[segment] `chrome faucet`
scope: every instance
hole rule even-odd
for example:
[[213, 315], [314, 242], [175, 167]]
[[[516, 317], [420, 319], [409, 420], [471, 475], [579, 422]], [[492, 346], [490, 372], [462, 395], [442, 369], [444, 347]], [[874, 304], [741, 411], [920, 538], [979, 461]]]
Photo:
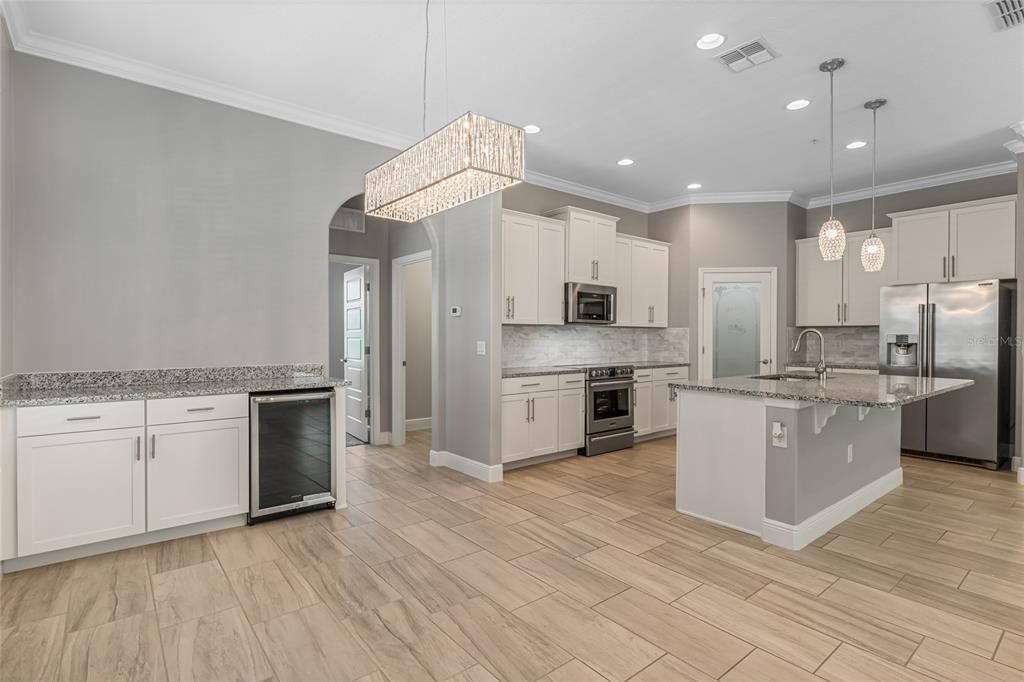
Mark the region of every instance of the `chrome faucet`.
[[812, 328], [807, 328], [800, 333], [794, 345], [793, 352], [799, 352], [804, 336], [810, 333], [816, 334], [819, 340], [819, 360], [814, 370], [818, 377], [819, 384], [824, 388], [827, 383], [827, 367], [825, 361], [824, 338], [822, 334], [818, 329]]

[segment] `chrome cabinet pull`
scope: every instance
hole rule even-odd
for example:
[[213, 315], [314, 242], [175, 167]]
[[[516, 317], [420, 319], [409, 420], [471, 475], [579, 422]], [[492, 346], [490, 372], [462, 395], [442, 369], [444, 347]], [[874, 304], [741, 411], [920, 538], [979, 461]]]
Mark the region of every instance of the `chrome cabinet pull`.
[[539, 382], [536, 382], [532, 383], [527, 383], [521, 384], [521, 387], [534, 387], [539, 386], [542, 384]]
[[94, 416], [88, 416], [70, 417], [66, 418], [66, 421], [70, 422], [87, 421], [98, 420], [102, 418], [99, 414]]
[[511, 315], [510, 314], [510, 297], [506, 295], [505, 300], [506, 305], [505, 310], [505, 317], [506, 319], [510, 319]]
[[841, 322], [842, 321], [841, 314], [841, 303], [837, 303], [837, 322]]
[[595, 261], [596, 265], [596, 275], [595, 279], [599, 280], [600, 278], [600, 262], [601, 261], [597, 260]]
[[515, 297], [514, 294], [511, 298], [511, 302], [512, 306], [511, 311], [511, 315], [512, 319], [515, 319]]
[[156, 456], [156, 434], [152, 434], [151, 439], [151, 447], [150, 451], [151, 459], [155, 460]]
[[141, 461], [141, 436], [136, 436], [135, 449], [135, 457], [136, 461]]
[[524, 403], [526, 407], [526, 421], [529, 422], [530, 420], [530, 399], [528, 398], [526, 399], [525, 399]]
[[843, 322], [848, 321], [848, 304], [844, 302], [843, 307]]
[[952, 254], [951, 259], [951, 277], [955, 278], [956, 276], [956, 256]]
[[944, 279], [947, 278], [947, 257], [943, 255], [942, 260], [942, 276]]
[[189, 408], [185, 411], [190, 413], [207, 412], [212, 411], [216, 408], [212, 406], [207, 407]]

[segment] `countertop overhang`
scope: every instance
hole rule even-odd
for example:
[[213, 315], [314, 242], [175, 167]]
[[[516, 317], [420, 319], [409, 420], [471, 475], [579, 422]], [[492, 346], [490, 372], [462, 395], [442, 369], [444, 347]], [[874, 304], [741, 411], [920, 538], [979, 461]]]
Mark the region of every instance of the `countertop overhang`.
[[963, 379], [928, 378], [912, 376], [836, 374], [829, 376], [827, 386], [822, 388], [814, 377], [801, 381], [784, 381], [760, 379], [751, 377], [736, 377], [674, 382], [670, 385], [676, 394], [680, 391], [709, 392], [783, 400], [812, 402], [865, 407], [899, 407], [973, 385], [975, 381]]

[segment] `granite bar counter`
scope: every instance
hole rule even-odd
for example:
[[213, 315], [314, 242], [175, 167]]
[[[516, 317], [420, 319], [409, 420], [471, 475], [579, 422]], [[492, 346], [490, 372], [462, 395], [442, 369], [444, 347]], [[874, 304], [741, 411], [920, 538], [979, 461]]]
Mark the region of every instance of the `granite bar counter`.
[[761, 537], [766, 542], [792, 549], [800, 549], [902, 483], [900, 460], [901, 409], [905, 405], [971, 386], [971, 380], [847, 374], [832, 375], [822, 387], [813, 373], [795, 373], [767, 378], [755, 376], [679, 382], [672, 384], [678, 412], [676, 510]]

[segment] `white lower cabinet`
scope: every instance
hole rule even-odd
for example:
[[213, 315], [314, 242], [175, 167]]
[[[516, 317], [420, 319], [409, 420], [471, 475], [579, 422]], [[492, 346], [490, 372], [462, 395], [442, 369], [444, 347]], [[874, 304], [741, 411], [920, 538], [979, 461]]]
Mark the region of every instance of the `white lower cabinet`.
[[249, 430], [247, 417], [198, 422], [149, 426], [147, 493], [148, 522], [147, 529], [151, 531], [199, 522], [244, 513], [248, 510]]
[[646, 381], [639, 381], [635, 386], [634, 411], [634, 422], [637, 435], [645, 435], [652, 432], [652, 403], [653, 397], [652, 390], [653, 388], [652, 383], [649, 379]]
[[24, 437], [17, 440], [17, 498], [18, 556], [24, 556], [143, 533], [146, 529], [146, 486], [145, 429], [141, 427]]
[[558, 391], [558, 444], [557, 451], [565, 451], [583, 447], [585, 442], [585, 390], [581, 389]]
[[651, 432], [658, 432], [676, 428], [677, 418], [674, 402], [669, 385], [674, 380], [660, 380], [652, 382]]
[[558, 391], [545, 391], [502, 396], [502, 462], [508, 462], [557, 452], [560, 432], [558, 414]]

